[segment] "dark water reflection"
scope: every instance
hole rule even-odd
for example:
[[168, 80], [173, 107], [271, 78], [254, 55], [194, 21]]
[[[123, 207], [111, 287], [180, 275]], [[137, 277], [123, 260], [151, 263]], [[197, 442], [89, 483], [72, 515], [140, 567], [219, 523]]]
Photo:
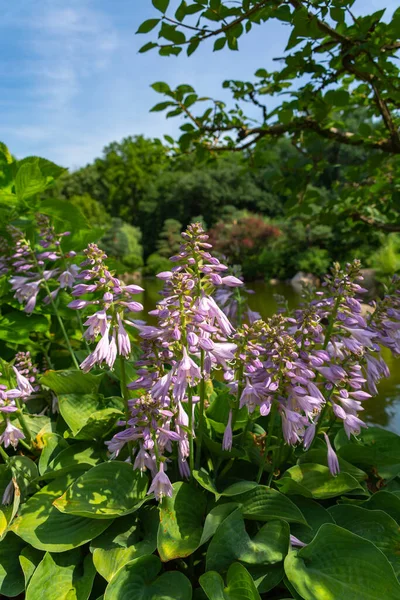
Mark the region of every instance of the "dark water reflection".
[[[378, 387], [379, 395], [364, 403], [365, 410], [364, 417], [369, 423], [382, 426], [400, 434], [400, 359], [393, 359], [390, 353], [384, 349], [383, 355], [390, 369], [391, 375], [388, 379], [383, 379]], [[290, 308], [294, 308], [299, 301], [300, 296], [291, 285], [280, 283], [273, 286], [263, 282], [253, 282], [249, 286], [255, 293], [249, 296], [249, 305], [251, 309], [260, 313], [264, 319], [276, 313], [277, 304], [273, 296], [277, 294], [285, 297]], [[145, 312], [137, 316], [150, 322], [155, 323], [154, 317], [146, 317], [148, 311], [152, 310], [160, 297], [159, 292], [162, 287], [162, 281], [155, 279], [145, 279], [142, 284], [145, 291], [138, 299], [144, 306]]]

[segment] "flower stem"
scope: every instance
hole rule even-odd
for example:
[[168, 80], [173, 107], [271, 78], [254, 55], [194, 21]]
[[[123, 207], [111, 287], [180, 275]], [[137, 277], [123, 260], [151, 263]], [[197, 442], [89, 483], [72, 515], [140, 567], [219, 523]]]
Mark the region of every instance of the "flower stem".
[[23, 430], [26, 440], [28, 444], [31, 444], [32, 436], [28, 425], [23, 414], [21, 403], [19, 398], [16, 398], [15, 401], [17, 406], [19, 410], [18, 414], [18, 418], [20, 422], [22, 430]]
[[199, 469], [201, 462], [201, 452], [202, 442], [204, 427], [204, 419], [205, 397], [205, 390], [204, 367], [204, 363], [205, 355], [204, 350], [201, 350], [200, 361], [200, 369], [202, 377], [200, 381], [200, 395], [199, 406], [198, 427], [198, 431], [196, 449], [196, 468]]
[[9, 457], [1, 445], [0, 446], [0, 454], [3, 459], [4, 463], [7, 465], [9, 461]]
[[260, 464], [256, 480], [259, 484], [264, 470], [266, 464], [271, 444], [272, 436], [273, 431], [277, 412], [277, 404], [273, 403], [272, 405], [269, 424], [268, 432], [264, 454], [264, 455]]
[[188, 386], [188, 413], [189, 411], [188, 418], [189, 422], [188, 425], [189, 433], [188, 431], [189, 441], [189, 452], [190, 450], [189, 459], [189, 464], [191, 473], [191, 477], [194, 469], [194, 452], [193, 429], [193, 402], [192, 389]]
[[242, 362], [239, 367], [236, 374], [237, 378], [238, 385], [236, 399], [235, 404], [232, 411], [232, 421], [231, 425], [232, 429], [232, 435], [233, 433], [237, 418], [240, 404], [240, 400], [243, 389], [243, 376], [244, 366]]
[[87, 350], [89, 353], [91, 352], [90, 347], [87, 340], [84, 335], [84, 329], [82, 319], [80, 314], [78, 310], [77, 312], [77, 317], [80, 330], [82, 335], [82, 339], [83, 339]]
[[55, 314], [58, 321], [66, 343], [67, 347], [69, 351], [74, 364], [75, 368], [79, 370], [79, 364], [76, 358], [69, 340], [68, 334], [67, 333], [62, 319], [59, 313], [55, 303], [50, 294], [50, 290], [46, 282], [45, 287], [50, 299], [51, 304]]
[[[126, 382], [126, 378], [125, 359], [122, 355], [119, 356], [120, 366], [120, 370], [121, 376], [120, 381], [121, 395], [124, 401], [126, 428], [129, 428], [128, 422], [131, 417], [130, 413], [128, 391]], [[129, 457], [132, 457], [132, 442], [130, 441], [126, 444], [128, 445]]]

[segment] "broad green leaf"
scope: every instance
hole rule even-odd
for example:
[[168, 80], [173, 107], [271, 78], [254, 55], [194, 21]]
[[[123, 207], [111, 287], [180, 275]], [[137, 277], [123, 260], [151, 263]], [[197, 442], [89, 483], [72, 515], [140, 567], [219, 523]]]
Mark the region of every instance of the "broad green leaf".
[[232, 501], [238, 503], [241, 509], [243, 516], [247, 519], [265, 521], [277, 519], [281, 519], [288, 522], [307, 524], [305, 519], [298, 507], [288, 498], [278, 491], [262, 485], [258, 486], [244, 494], [233, 497]]
[[284, 576], [284, 569], [283, 562], [282, 562], [271, 565], [247, 565], [247, 569], [251, 575], [259, 593], [262, 594], [266, 593], [276, 587], [282, 580]]
[[25, 543], [11, 532], [8, 532], [5, 538], [0, 543], [0, 594], [6, 597], [6, 598], [16, 596], [24, 590], [24, 575], [18, 560], [19, 555], [25, 545]]
[[[327, 455], [327, 451], [323, 448], [316, 448], [302, 454], [298, 460], [298, 464], [311, 463], [315, 463], [323, 465], [328, 467]], [[367, 479], [367, 475], [363, 470], [359, 469], [342, 458], [338, 457], [339, 462], [340, 472], [344, 472], [349, 474], [353, 477], [360, 482]]]
[[30, 546], [25, 546], [21, 552], [19, 556], [19, 561], [24, 575], [25, 581], [25, 589], [26, 589], [33, 574], [36, 568], [43, 558], [44, 553]]
[[93, 561], [97, 571], [109, 582], [118, 570], [127, 563], [142, 556], [152, 554], [157, 548], [157, 533], [159, 525], [159, 519], [158, 508], [154, 506], [143, 507], [137, 514], [118, 518], [111, 527], [91, 543], [91, 550], [93, 554]]
[[328, 511], [320, 504], [309, 498], [301, 496], [295, 496], [291, 498], [301, 511], [307, 522], [308, 526], [295, 523], [291, 524], [291, 533], [304, 543], [309, 543], [316, 534], [321, 526], [326, 523], [333, 523], [333, 519]]
[[64, 438], [55, 433], [46, 433], [41, 436], [42, 443], [43, 445], [41, 454], [39, 460], [39, 471], [42, 476], [48, 469], [48, 466], [57, 456], [60, 452], [68, 448], [68, 444]]
[[61, 497], [54, 501], [54, 506], [63, 513], [96, 519], [112, 519], [133, 512], [139, 508], [146, 496], [148, 480], [138, 469], [133, 469], [132, 465], [124, 462], [111, 461], [97, 465], [81, 475], [66, 491]]
[[69, 393], [71, 394], [58, 394], [60, 411], [62, 416], [71, 430], [73, 435], [77, 439], [93, 439], [105, 437], [110, 429], [116, 421], [123, 413], [118, 409], [113, 406], [107, 407], [106, 402], [102, 396], [96, 393], [88, 394]]
[[45, 190], [47, 186], [47, 179], [42, 174], [36, 159], [31, 162], [27, 162], [19, 167], [15, 179], [15, 188], [18, 199], [24, 200], [32, 196]]
[[220, 494], [222, 496], [231, 497], [244, 494], [259, 487], [258, 483], [251, 481], [244, 480], [242, 481], [236, 482], [223, 490]]
[[362, 504], [362, 507], [369, 510], [381, 510], [390, 515], [400, 526], [400, 497], [393, 493], [383, 490], [372, 495], [366, 502]]
[[47, 552], [39, 564], [32, 576], [26, 592], [26, 600], [88, 600], [93, 584], [95, 573], [91, 555], [84, 556], [78, 548], [61, 554], [52, 555]]
[[30, 335], [32, 332], [45, 333], [49, 330], [49, 321], [45, 316], [41, 315], [33, 314], [29, 316], [25, 313], [21, 311], [13, 311], [3, 315], [0, 319], [0, 339], [7, 341], [11, 340], [15, 343], [20, 344], [27, 344], [31, 342]]
[[[365, 493], [363, 489], [355, 478], [347, 473], [340, 473], [335, 477], [331, 475], [328, 467], [319, 464], [305, 463], [306, 464], [297, 465], [288, 469], [277, 483], [283, 493], [291, 495], [303, 495], [319, 499], [330, 498], [355, 491], [361, 494]], [[306, 490], [307, 494], [303, 491]]]
[[161, 565], [160, 559], [157, 556], [151, 555], [138, 558], [124, 565], [116, 574], [108, 585], [104, 595], [104, 600], [119, 600], [131, 598], [135, 600], [191, 600], [192, 596], [192, 588], [190, 582], [185, 575], [177, 571], [164, 572], [157, 578]]
[[188, 556], [196, 550], [201, 540], [203, 528], [203, 520], [206, 507], [206, 495], [200, 490], [184, 482], [178, 482], [173, 485], [173, 498], [165, 497], [161, 505], [160, 512], [160, 522], [157, 539], [157, 547], [161, 560], [165, 562], [171, 560]]
[[200, 485], [205, 489], [211, 492], [217, 497], [219, 496], [216, 486], [214, 481], [208, 472], [203, 468], [199, 470], [193, 470], [193, 476]]
[[223, 579], [218, 572], [212, 571], [207, 572], [199, 578], [199, 582], [206, 595], [209, 600], [261, 600], [259, 593], [251, 576], [244, 566], [239, 563], [233, 563], [229, 568], [227, 575], [227, 585], [225, 588]]
[[50, 388], [56, 395], [63, 394], [90, 394], [98, 392], [98, 391], [103, 375], [94, 375], [90, 373], [85, 373], [76, 370], [56, 371], [50, 370], [40, 377], [40, 383], [45, 386]]
[[44, 474], [43, 478], [49, 479], [50, 478], [62, 476], [73, 471], [83, 471], [88, 470], [106, 459], [106, 452], [104, 447], [97, 448], [92, 445], [88, 446], [87, 442], [80, 442], [67, 447], [58, 454], [49, 465], [49, 470]]
[[237, 509], [224, 519], [211, 540], [207, 550], [206, 559], [206, 570], [225, 571], [233, 561], [237, 560], [249, 564], [272, 564], [282, 561], [287, 553], [289, 544], [289, 525], [283, 521], [271, 521], [264, 525], [252, 539], [247, 532], [241, 510]]
[[73, 479], [66, 477], [60, 477], [51, 482], [35, 494], [22, 506], [20, 513], [11, 526], [11, 530], [27, 543], [31, 544], [34, 548], [57, 553], [69, 550], [85, 544], [102, 533], [110, 524], [110, 520], [88, 519], [77, 516], [63, 514], [53, 506], [54, 500], [60, 496], [71, 483]]
[[[6, 535], [13, 520], [19, 508], [21, 497], [21, 495], [17, 480], [10, 467], [11, 466], [4, 465], [0, 465], [0, 499], [4, 499], [4, 504], [2, 500], [0, 507], [0, 541], [2, 541]], [[6, 491], [10, 494], [7, 500], [5, 495]]]
[[237, 509], [237, 504], [232, 502], [233, 503], [224, 503], [216, 506], [207, 514], [199, 546], [207, 542], [215, 533], [219, 526], [225, 519], [228, 516], [235, 510]]
[[349, 504], [342, 504], [331, 507], [329, 511], [336, 524], [374, 543], [386, 556], [393, 566], [396, 575], [400, 574], [400, 533], [399, 526], [393, 518], [381, 510], [370, 510], [357, 506]]
[[400, 596], [400, 585], [397, 580], [392, 567], [384, 555], [373, 543], [334, 524], [325, 524], [320, 529], [313, 541], [307, 546], [299, 551], [293, 551], [285, 558], [285, 572], [289, 581], [304, 600], [397, 600]]
[[79, 208], [68, 201], [52, 198], [47, 198], [42, 201], [40, 207], [40, 211], [51, 218], [52, 223], [56, 226], [56, 229], [61, 229], [65, 232], [65, 229], [76, 230], [88, 228], [88, 224], [83, 214]]

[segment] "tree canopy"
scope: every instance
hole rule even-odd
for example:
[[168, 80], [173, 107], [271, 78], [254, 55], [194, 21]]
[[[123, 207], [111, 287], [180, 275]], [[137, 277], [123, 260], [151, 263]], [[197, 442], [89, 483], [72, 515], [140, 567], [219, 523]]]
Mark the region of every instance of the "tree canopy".
[[[184, 120], [178, 142], [181, 151], [197, 150], [200, 155], [230, 151], [247, 153], [259, 161], [266, 147], [284, 135], [303, 158], [303, 176], [297, 180], [297, 192], [294, 200], [303, 208], [321, 201], [315, 197], [309, 173], [323, 173], [333, 160], [341, 165], [344, 177], [337, 185], [338, 202], [325, 204], [324, 209], [333, 214], [345, 214], [387, 231], [400, 231], [399, 199], [400, 173], [400, 90], [397, 54], [400, 47], [400, 8], [386, 21], [384, 8], [373, 13], [356, 16], [352, 11], [353, 0], [238, 0], [183, 0], [175, 12], [171, 12], [169, 0], [151, 0], [160, 17], [149, 19], [139, 27], [138, 33], [146, 34], [156, 29], [159, 37], [140, 48], [142, 53], [156, 48], [161, 56], [177, 55], [185, 50], [190, 57], [204, 42], [213, 41], [215, 51], [226, 49], [238, 51], [240, 37], [274, 19], [288, 24], [288, 40], [284, 56], [276, 57], [279, 68], [271, 73], [261, 66], [249, 81], [229, 80], [221, 84], [232, 93], [232, 104], [227, 104], [216, 98], [201, 97], [191, 85], [182, 84], [173, 89], [165, 82], [154, 82], [153, 89], [166, 99], [153, 107], [153, 111], [167, 111], [167, 117], [183, 116]], [[346, 149], [360, 150], [360, 162], [346, 165]], [[328, 148], [334, 148], [334, 156], [329, 152], [320, 152], [318, 140], [329, 142]], [[248, 108], [249, 104], [258, 109], [258, 120]]]

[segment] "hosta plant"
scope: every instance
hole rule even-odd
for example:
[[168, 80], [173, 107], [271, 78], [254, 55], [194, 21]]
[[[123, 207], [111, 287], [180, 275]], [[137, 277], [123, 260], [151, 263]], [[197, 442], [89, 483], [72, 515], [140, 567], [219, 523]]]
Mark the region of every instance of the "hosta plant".
[[3, 421], [0, 433], [0, 594], [30, 600], [129, 600], [201, 600], [279, 599], [330, 600], [397, 600], [400, 596], [400, 438], [392, 432], [365, 425], [363, 404], [374, 401], [380, 378], [390, 375], [381, 350], [400, 354], [400, 298], [396, 279], [381, 298], [367, 305], [359, 302], [364, 292], [359, 262], [334, 267], [318, 290], [305, 290], [301, 305], [291, 313], [283, 307], [267, 321], [243, 306], [243, 282], [216, 256], [200, 223], [190, 224], [182, 235], [182, 245], [170, 262], [170, 269], [157, 275], [165, 284], [159, 300], [147, 318], [136, 298], [142, 287], [121, 280], [97, 242], [103, 231], [90, 229], [79, 210], [64, 202], [41, 200], [41, 194], [62, 171], [44, 159], [30, 158], [16, 162], [2, 145], [0, 206], [2, 219], [0, 350], [1, 354], [0, 410]]

